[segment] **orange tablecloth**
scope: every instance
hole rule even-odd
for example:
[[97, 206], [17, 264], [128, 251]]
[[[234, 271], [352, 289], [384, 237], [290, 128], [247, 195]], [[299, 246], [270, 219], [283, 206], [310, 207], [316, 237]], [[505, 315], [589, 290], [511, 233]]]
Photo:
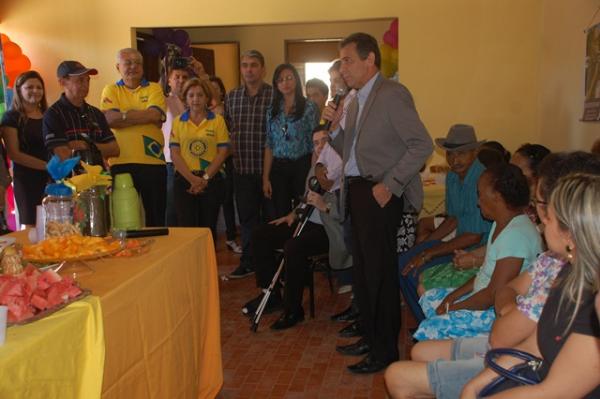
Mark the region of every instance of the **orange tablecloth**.
[[217, 267], [212, 237], [209, 229], [170, 229], [170, 235], [156, 238], [149, 253], [131, 258], [110, 258], [87, 262], [95, 271], [79, 273], [78, 278], [82, 286], [91, 289], [93, 294], [100, 297], [104, 328], [105, 356], [102, 397], [108, 399], [214, 398], [219, 391], [223, 381], [220, 339], [220, 316]]
[[93, 274], [80, 277], [81, 285], [91, 289], [94, 294], [100, 296], [103, 314], [106, 350], [102, 397], [107, 399], [118, 398], [168, 399], [213, 398], [219, 391], [223, 381], [220, 338], [220, 315], [217, 264], [212, 237], [209, 229], [189, 228], [170, 229], [170, 236], [156, 238], [149, 253], [133, 258], [109, 258], [90, 263], [96, 269]]

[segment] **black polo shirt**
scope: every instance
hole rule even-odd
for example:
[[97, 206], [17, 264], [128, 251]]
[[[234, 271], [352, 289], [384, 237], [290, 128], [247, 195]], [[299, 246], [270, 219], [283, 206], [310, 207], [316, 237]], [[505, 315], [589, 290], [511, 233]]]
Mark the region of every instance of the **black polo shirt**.
[[86, 141], [85, 134], [93, 143], [106, 143], [116, 140], [107, 123], [105, 116], [99, 109], [84, 102], [83, 107], [77, 107], [70, 102], [63, 93], [59, 99], [45, 112], [43, 119], [43, 135], [45, 144], [48, 150], [52, 151], [55, 147], [62, 146], [67, 146], [69, 141], [82, 140]]

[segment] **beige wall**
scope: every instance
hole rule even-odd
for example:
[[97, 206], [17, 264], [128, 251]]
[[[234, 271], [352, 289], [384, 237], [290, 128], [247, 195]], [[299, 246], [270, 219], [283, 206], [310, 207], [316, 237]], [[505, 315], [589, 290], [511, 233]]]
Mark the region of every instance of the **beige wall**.
[[193, 45], [193, 47], [197, 47], [214, 50], [215, 59], [215, 74], [223, 81], [226, 91], [229, 91], [239, 85], [239, 69], [238, 65], [239, 61], [238, 48], [237, 44], [227, 43], [220, 44], [213, 44], [209, 45], [205, 44]]
[[[304, 0], [299, 7], [297, 3], [268, 0], [257, 0], [251, 3], [235, 0], [219, 3], [219, 12], [206, 12], [207, 2], [195, 0], [180, 0], [177, 7], [166, 7], [163, 0], [128, 1], [120, 0], [88, 1], [72, 0], [40, 1], [36, 0], [19, 0], [6, 13], [0, 29], [22, 46], [34, 65], [49, 81], [49, 99], [54, 100], [59, 92], [54, 78], [56, 66], [61, 59], [75, 58], [100, 70], [100, 75], [93, 79], [90, 102], [97, 105], [102, 86], [117, 79], [114, 63], [114, 54], [118, 48], [132, 45], [131, 27], [172, 27], [246, 25], [281, 23], [344, 21], [399, 17], [399, 77], [412, 91], [421, 116], [433, 137], [443, 136], [451, 123], [462, 122], [475, 124], [481, 138], [494, 138], [503, 141], [511, 149], [526, 141], [539, 142], [540, 79], [542, 0], [381, 0], [377, 2], [358, 0], [331, 0], [325, 8], [322, 0]], [[305, 37], [311, 32], [301, 31], [297, 37]]]
[[276, 66], [285, 61], [285, 40], [289, 40], [333, 38], [342, 38], [356, 31], [363, 31], [371, 34], [381, 40], [385, 31], [389, 28], [391, 19], [350, 22], [341, 22], [298, 24], [285, 24], [229, 27], [197, 28], [188, 29], [192, 43], [211, 42], [236, 41], [240, 43], [240, 53], [255, 48], [263, 53], [266, 63], [266, 80], [270, 82], [272, 78], [272, 73]]
[[[543, 14], [542, 54], [540, 74], [540, 111], [538, 115], [541, 140], [554, 150], [569, 150], [578, 149], [589, 150], [594, 140], [600, 138], [600, 122], [581, 122], [584, 97], [585, 36], [584, 32], [594, 13], [600, 6], [600, 0], [571, 0], [567, 2], [559, 0], [545, 0]], [[600, 23], [600, 15], [596, 15], [595, 23]]]

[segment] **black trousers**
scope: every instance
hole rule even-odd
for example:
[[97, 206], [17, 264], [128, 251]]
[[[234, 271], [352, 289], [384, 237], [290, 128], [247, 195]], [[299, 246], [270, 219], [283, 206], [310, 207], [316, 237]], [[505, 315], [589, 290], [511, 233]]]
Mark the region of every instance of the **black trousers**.
[[270, 179], [272, 188], [272, 197], [276, 218], [287, 215], [292, 209], [292, 201], [296, 201], [303, 196], [306, 188], [306, 178], [310, 168], [312, 154], [308, 154], [296, 160], [289, 160], [274, 158], [270, 175]]
[[353, 287], [360, 311], [360, 315], [366, 338], [371, 347], [371, 355], [381, 361], [398, 361], [398, 337], [400, 326], [400, 300], [398, 284], [397, 249], [396, 235], [402, 212], [402, 199], [393, 195], [385, 207], [381, 208], [373, 196], [372, 189], [375, 183], [359, 178], [350, 182], [348, 188], [348, 201], [352, 231], [352, 252], [354, 264]]
[[182, 227], [206, 227], [210, 228], [213, 235], [213, 239], [216, 243], [217, 234], [216, 227], [220, 207], [223, 202], [225, 195], [225, 183], [224, 179], [220, 174], [216, 174], [209, 182], [202, 194], [194, 195], [187, 192], [191, 184], [180, 174], [176, 172], [174, 184], [174, 197], [178, 223]]
[[234, 173], [234, 191], [240, 225], [240, 229], [242, 246], [243, 251], [240, 260], [240, 264], [247, 268], [254, 269], [254, 265], [251, 254], [250, 243], [253, 230], [266, 220], [272, 220], [272, 215], [268, 208], [267, 202], [263, 195], [262, 184], [262, 176], [257, 174], [240, 174]]
[[13, 183], [15, 200], [19, 215], [19, 220], [20, 224], [32, 225], [36, 225], [36, 209], [37, 205], [41, 205], [44, 194], [45, 187], [49, 181], [49, 176], [47, 172], [34, 170], [29, 169], [25, 171], [20, 170], [14, 174], [14, 179]]
[[232, 157], [230, 156], [225, 162], [225, 169], [226, 175], [224, 180], [225, 192], [223, 203], [222, 203], [224, 219], [226, 227], [226, 237], [228, 241], [235, 240], [237, 228], [236, 227], [234, 197], [233, 165]]
[[308, 257], [319, 255], [327, 252], [329, 244], [327, 235], [322, 225], [308, 221], [299, 236], [292, 238], [296, 225], [289, 227], [285, 223], [277, 226], [270, 224], [262, 225], [254, 231], [251, 242], [253, 258], [256, 263], [256, 278], [257, 286], [261, 288], [267, 288], [271, 282], [279, 264], [276, 249], [284, 248], [285, 268], [283, 276], [285, 283], [283, 298], [284, 302], [284, 311], [289, 312], [298, 312], [302, 307], [302, 298], [309, 264]]
[[159, 227], [165, 225], [166, 195], [167, 174], [166, 165], [136, 164], [132, 163], [130, 164], [122, 164], [111, 166], [110, 170], [113, 177], [118, 174], [125, 173], [130, 173], [135, 187], [139, 193], [144, 207], [145, 215], [145, 222], [147, 227]]

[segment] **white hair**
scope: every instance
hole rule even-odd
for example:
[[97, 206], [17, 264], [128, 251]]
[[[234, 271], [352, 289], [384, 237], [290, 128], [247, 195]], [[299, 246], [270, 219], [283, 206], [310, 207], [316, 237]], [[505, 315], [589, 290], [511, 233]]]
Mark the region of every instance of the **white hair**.
[[124, 49], [120, 49], [117, 53], [117, 57], [116, 58], [118, 64], [121, 61], [124, 54], [135, 54], [139, 56], [139, 57], [143, 59], [141, 52], [136, 49], [132, 48], [122, 48]]

